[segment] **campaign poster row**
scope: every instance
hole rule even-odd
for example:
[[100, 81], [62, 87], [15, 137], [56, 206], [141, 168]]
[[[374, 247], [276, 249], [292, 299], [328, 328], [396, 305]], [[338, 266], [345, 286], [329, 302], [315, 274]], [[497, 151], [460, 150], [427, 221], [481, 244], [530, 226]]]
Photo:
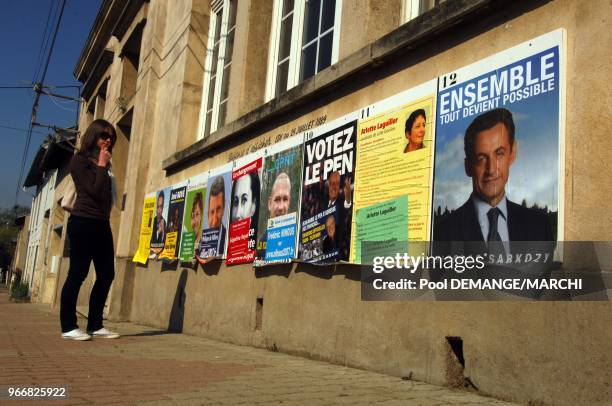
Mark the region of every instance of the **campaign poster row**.
[[224, 258], [228, 264], [253, 263], [257, 266], [300, 260], [317, 264], [339, 262], [363, 263], [365, 253], [360, 252], [364, 241], [376, 242], [380, 254], [401, 242], [410, 253], [412, 241], [490, 241], [499, 237], [502, 241], [552, 241], [562, 234], [562, 172], [564, 148], [563, 120], [564, 114], [563, 77], [564, 31], [559, 29], [397, 94], [321, 126], [145, 197], [139, 247], [133, 261], [144, 263], [148, 259], [193, 261], [204, 263], [214, 258]]

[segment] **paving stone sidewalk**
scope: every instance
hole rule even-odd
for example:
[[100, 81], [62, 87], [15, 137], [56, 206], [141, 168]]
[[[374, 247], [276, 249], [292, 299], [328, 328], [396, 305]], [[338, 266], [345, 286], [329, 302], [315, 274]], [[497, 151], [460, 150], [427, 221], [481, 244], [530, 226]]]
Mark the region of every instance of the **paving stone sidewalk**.
[[106, 323], [107, 327], [123, 334], [120, 340], [101, 339], [84, 342], [65, 341], [60, 338], [58, 316], [46, 306], [9, 302], [7, 291], [3, 288], [0, 292], [0, 386], [67, 386], [69, 397], [63, 400], [13, 401], [0, 394], [0, 404], [49, 404], [53, 406], [86, 404], [189, 405], [280, 405], [322, 405], [326, 404], [375, 405], [509, 405], [503, 402], [471, 393], [325, 363], [249, 347], [236, 346], [198, 337], [166, 332], [129, 323]]

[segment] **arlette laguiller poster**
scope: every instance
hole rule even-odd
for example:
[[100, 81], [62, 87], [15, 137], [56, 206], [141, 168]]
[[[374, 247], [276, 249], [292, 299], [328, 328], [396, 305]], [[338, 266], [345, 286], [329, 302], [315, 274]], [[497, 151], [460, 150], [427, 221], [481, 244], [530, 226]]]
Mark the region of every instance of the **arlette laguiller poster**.
[[433, 186], [433, 162], [435, 142], [435, 105], [437, 81], [433, 80], [407, 90], [362, 109], [367, 116], [359, 121], [356, 138], [357, 146], [351, 262], [362, 263], [361, 248], [363, 242], [377, 242], [375, 252], [369, 252], [368, 257], [385, 254], [386, 247], [395, 253], [397, 249], [409, 250], [409, 241], [429, 241], [431, 202]]
[[[513, 251], [513, 241], [554, 241], [563, 236], [564, 91], [564, 30], [560, 29], [536, 38], [449, 73], [439, 78], [434, 195], [434, 241], [504, 241], [505, 250]], [[491, 228], [491, 218], [497, 219]]]
[[189, 179], [186, 192], [185, 205], [183, 216], [182, 232], [180, 242], [179, 259], [185, 262], [192, 261], [195, 257], [195, 249], [199, 246], [203, 224], [205, 204], [206, 188], [206, 184], [208, 177], [208, 172], [198, 175]]
[[164, 244], [164, 249], [158, 258], [171, 262], [177, 260], [179, 251], [184, 207], [186, 191], [186, 183], [184, 182], [171, 187], [166, 234]]
[[155, 217], [156, 195], [154, 192], [149, 194], [145, 195], [141, 220], [141, 224], [138, 249], [133, 258], [133, 262], [144, 264], [148, 261], [153, 225], [153, 218]]
[[287, 263], [297, 257], [297, 236], [302, 172], [303, 150], [303, 133], [266, 148], [262, 172], [261, 207], [259, 213], [256, 260], [254, 266], [263, 266], [276, 263]]
[[225, 256], [229, 223], [231, 180], [233, 164], [231, 162], [216, 168], [209, 170], [206, 190], [202, 230], [198, 245], [195, 252], [197, 261], [203, 265], [215, 258], [219, 259]]
[[263, 161], [263, 151], [259, 151], [234, 162], [234, 169], [232, 173], [232, 183], [230, 209], [229, 239], [226, 263], [229, 265], [253, 262], [255, 258], [258, 221], [260, 207], [261, 173]]
[[304, 261], [317, 264], [326, 264], [349, 259], [352, 216], [354, 171], [356, 156], [356, 132], [358, 111], [319, 127], [305, 135], [301, 212], [300, 251], [299, 258]]
[[159, 190], [155, 194], [155, 211], [153, 219], [152, 230], [150, 242], [149, 259], [158, 259], [164, 248], [165, 239], [167, 230], [167, 224], [168, 212], [170, 197], [170, 188], [169, 187]]

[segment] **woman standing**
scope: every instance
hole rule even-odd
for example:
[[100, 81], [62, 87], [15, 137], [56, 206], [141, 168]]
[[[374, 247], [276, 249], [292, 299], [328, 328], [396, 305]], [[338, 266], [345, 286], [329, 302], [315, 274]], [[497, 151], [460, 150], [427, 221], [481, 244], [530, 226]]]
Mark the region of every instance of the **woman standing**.
[[[99, 119], [93, 122], [84, 133], [80, 150], [74, 155], [70, 164], [70, 170], [76, 189], [77, 197], [68, 222], [68, 236], [70, 244], [70, 265], [67, 278], [62, 289], [60, 319], [63, 339], [88, 340], [92, 337], [118, 338], [119, 334], [109, 331], [103, 327], [102, 318], [104, 306], [114, 277], [114, 256], [113, 239], [109, 220], [112, 203], [112, 183], [109, 171], [112, 150], [116, 140], [116, 132], [112, 125], [105, 120]], [[87, 334], [77, 327], [76, 304], [80, 288], [88, 273], [92, 260], [95, 267], [96, 279], [90, 295]]]

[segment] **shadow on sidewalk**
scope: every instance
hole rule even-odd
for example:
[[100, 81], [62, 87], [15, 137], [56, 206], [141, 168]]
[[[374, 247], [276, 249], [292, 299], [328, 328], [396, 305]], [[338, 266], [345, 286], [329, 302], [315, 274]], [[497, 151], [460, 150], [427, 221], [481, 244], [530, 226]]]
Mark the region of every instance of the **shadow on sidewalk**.
[[122, 337], [143, 337], [152, 336], [169, 335], [173, 335], [180, 334], [182, 333], [172, 331], [154, 330], [150, 331], [144, 331], [139, 333], [127, 334], [121, 334]]

